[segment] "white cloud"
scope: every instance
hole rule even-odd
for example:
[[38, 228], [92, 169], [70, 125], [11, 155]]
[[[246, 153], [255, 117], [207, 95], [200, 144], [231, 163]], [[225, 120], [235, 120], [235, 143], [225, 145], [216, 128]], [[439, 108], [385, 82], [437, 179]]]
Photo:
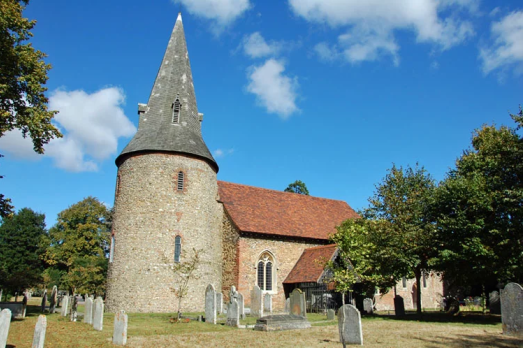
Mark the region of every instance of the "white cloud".
[[288, 118], [292, 114], [299, 111], [296, 103], [298, 83], [296, 78], [291, 78], [283, 74], [285, 68], [283, 63], [274, 59], [269, 59], [263, 65], [250, 67], [248, 75], [249, 83], [246, 90], [256, 95], [258, 103], [267, 109], [268, 112], [277, 114], [284, 119]]
[[183, 4], [189, 13], [208, 19], [215, 21], [217, 25], [217, 30], [219, 31], [230, 24], [251, 7], [249, 0], [174, 0], [174, 2]]
[[[125, 98], [122, 90], [113, 87], [100, 90], [92, 94], [79, 90], [69, 92], [62, 90], [54, 91], [49, 100], [49, 108], [60, 112], [54, 117], [54, 122], [63, 134], [63, 138], [51, 140], [45, 147], [45, 152], [44, 156], [52, 158], [57, 167], [73, 172], [88, 171], [94, 171], [98, 169], [98, 164], [116, 153], [118, 138], [131, 136], [136, 132], [136, 128], [124, 113], [122, 108]], [[0, 138], [0, 147], [14, 157], [22, 159], [35, 158], [31, 154], [32, 143], [29, 138], [22, 138], [20, 131], [12, 131]]]
[[265, 57], [270, 55], [274, 55], [278, 54], [282, 47], [281, 43], [275, 42], [267, 43], [263, 37], [258, 31], [248, 36], [245, 36], [243, 40], [243, 45], [244, 53], [252, 58], [256, 58]]
[[[460, 10], [473, 12], [477, 10], [478, 0], [317, 0], [288, 0], [291, 8], [296, 14], [311, 22], [326, 23], [332, 27], [346, 27], [346, 33], [339, 36], [337, 45], [330, 47], [324, 43], [314, 49], [323, 60], [327, 57], [343, 57], [352, 63], [356, 63], [367, 60], [375, 60], [384, 55], [390, 56], [396, 65], [399, 61], [399, 47], [395, 40], [394, 31], [399, 30], [407, 30], [415, 32], [418, 42], [437, 44], [440, 49], [445, 50], [462, 42], [474, 34], [471, 22], [457, 19], [456, 13]], [[450, 14], [445, 18], [440, 17], [443, 11]]]
[[214, 151], [213, 152], [214, 157], [218, 158], [222, 158], [226, 156], [234, 153], [234, 149], [232, 148], [230, 149], [217, 149]]
[[501, 20], [493, 23], [491, 27], [491, 34], [493, 43], [490, 47], [486, 47], [480, 50], [480, 58], [482, 61], [482, 68], [484, 73], [487, 74], [497, 69], [508, 69], [513, 68], [515, 73], [519, 75], [523, 72], [523, 11], [514, 11], [501, 19]]

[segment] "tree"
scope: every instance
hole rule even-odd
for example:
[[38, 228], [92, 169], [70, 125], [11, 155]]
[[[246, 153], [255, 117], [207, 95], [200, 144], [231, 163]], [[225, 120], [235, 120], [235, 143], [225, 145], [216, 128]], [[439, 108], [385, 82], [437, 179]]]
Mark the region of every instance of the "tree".
[[50, 266], [63, 272], [61, 283], [70, 288], [73, 293], [80, 292], [92, 292], [99, 293], [104, 291], [108, 264], [109, 242], [110, 210], [96, 198], [88, 197], [58, 214], [57, 222], [49, 231], [47, 242], [48, 246], [45, 255], [45, 259]]
[[520, 107], [519, 115], [510, 115], [517, 125], [515, 128], [504, 126], [498, 128], [486, 125], [474, 132], [472, 142], [472, 148], [465, 151], [456, 163], [456, 168], [450, 171], [445, 179], [436, 190], [433, 211], [437, 224], [437, 241], [440, 251], [437, 262], [440, 268], [445, 271], [445, 278], [458, 285], [482, 284], [487, 287], [498, 282], [523, 282], [523, 204], [523, 139], [517, 132], [523, 125], [523, 112]]
[[288, 187], [283, 191], [285, 192], [298, 193], [298, 194], [309, 195], [309, 192], [304, 182], [300, 181], [301, 180], [296, 180], [296, 181], [288, 185]]
[[10, 218], [3, 219], [0, 229], [0, 288], [6, 289], [12, 294], [16, 291], [20, 292], [25, 289], [36, 285], [41, 282], [44, 265], [41, 259], [45, 249], [43, 247], [42, 240], [46, 232], [45, 219], [45, 215], [37, 213], [28, 208], [23, 208], [16, 213]]
[[[32, 35], [31, 31], [37, 22], [23, 17], [22, 13], [28, 2], [27, 0], [1, 0], [0, 5], [0, 137], [10, 130], [19, 129], [25, 138], [28, 134], [33, 142], [34, 150], [40, 154], [44, 152], [44, 145], [54, 138], [61, 137], [60, 131], [50, 122], [56, 113], [47, 109], [48, 98], [44, 95], [47, 89], [44, 85], [48, 81], [47, 73], [51, 66], [43, 61], [46, 55], [42, 52], [33, 48], [31, 44], [27, 42]], [[10, 215], [13, 209], [9, 200], [0, 194], [0, 216], [4, 217]]]
[[204, 250], [197, 250], [193, 248], [192, 254], [183, 261], [179, 262], [174, 262], [172, 269], [175, 277], [174, 286], [170, 289], [174, 292], [175, 296], [178, 300], [178, 320], [181, 316], [181, 306], [183, 298], [187, 296], [189, 288], [189, 281], [192, 279], [196, 280], [199, 279], [198, 275], [196, 273], [202, 262], [200, 255]]

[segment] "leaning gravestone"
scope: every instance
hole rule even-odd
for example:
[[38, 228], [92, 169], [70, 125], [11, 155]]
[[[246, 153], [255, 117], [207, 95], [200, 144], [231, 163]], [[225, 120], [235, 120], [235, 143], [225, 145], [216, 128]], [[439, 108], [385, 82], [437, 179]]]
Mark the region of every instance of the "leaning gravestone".
[[216, 305], [218, 314], [222, 314], [223, 312], [223, 294], [221, 293], [216, 293]]
[[238, 302], [236, 298], [231, 298], [231, 302], [228, 304], [227, 313], [227, 318], [226, 325], [229, 326], [235, 327], [239, 327], [239, 306]]
[[50, 314], [55, 313], [55, 309], [57, 304], [57, 285], [53, 286], [51, 295], [50, 300], [50, 305], [49, 310]]
[[11, 319], [11, 311], [8, 309], [3, 309], [0, 313], [0, 347], [6, 347], [7, 343], [7, 338], [8, 336]]
[[332, 309], [328, 309], [327, 312], [327, 320], [334, 320], [335, 316], [335, 311]]
[[518, 284], [509, 282], [501, 292], [501, 312], [503, 333], [507, 335], [523, 337], [523, 288]]
[[396, 295], [394, 298], [394, 304], [395, 312], [395, 316], [404, 316], [405, 314], [404, 298], [399, 295]]
[[251, 315], [257, 317], [262, 317], [263, 315], [263, 304], [262, 297], [263, 295], [261, 290], [256, 284], [251, 292]]
[[61, 316], [66, 316], [68, 315], [69, 297], [70, 296], [67, 295], [63, 296], [61, 306]]
[[88, 297], [85, 301], [84, 308], [84, 315], [83, 322], [88, 324], [92, 324], [93, 313], [93, 302], [92, 298]]
[[33, 339], [32, 348], [44, 348], [45, 337], [47, 325], [47, 320], [45, 315], [40, 315], [36, 324], [35, 327]]
[[125, 345], [127, 341], [128, 315], [122, 310], [115, 314], [114, 325], [113, 337], [112, 342], [116, 345]]
[[264, 296], [264, 313], [267, 313], [272, 314], [272, 296], [268, 293], [267, 292]]
[[284, 312], [286, 313], [290, 313], [290, 298], [287, 298], [285, 302]]
[[45, 289], [44, 292], [42, 299], [41, 305], [41, 309], [42, 313], [45, 311], [47, 300], [47, 289]]
[[103, 327], [103, 323], [104, 305], [103, 301], [101, 297], [98, 297], [94, 302], [94, 310], [93, 327], [95, 330], [102, 331]]
[[501, 306], [499, 293], [498, 291], [494, 291], [489, 294], [489, 309], [491, 314], [501, 314]]
[[372, 299], [368, 298], [365, 298], [363, 302], [363, 308], [365, 313], [369, 314], [373, 314], [373, 303]]
[[239, 311], [240, 319], [245, 319], [246, 315], [245, 317], [244, 301], [244, 298], [242, 294], [240, 293], [238, 293], [238, 299]]
[[352, 345], [363, 345], [363, 339], [360, 313], [354, 305], [347, 304], [339, 308], [338, 315], [338, 325], [340, 337], [340, 341], [343, 345], [344, 348], [345, 348], [347, 344]]
[[291, 292], [290, 297], [290, 313], [292, 314], [301, 316], [306, 317], [306, 306], [305, 295], [300, 289], [296, 288]]
[[206, 289], [205, 296], [205, 322], [208, 323], [212, 324], [216, 324], [216, 293], [213, 285], [209, 284]]

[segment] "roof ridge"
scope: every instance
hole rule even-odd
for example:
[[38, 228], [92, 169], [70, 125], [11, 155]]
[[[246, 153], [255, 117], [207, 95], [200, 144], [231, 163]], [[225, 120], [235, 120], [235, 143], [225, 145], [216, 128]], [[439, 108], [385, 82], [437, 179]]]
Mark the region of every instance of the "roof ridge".
[[305, 251], [308, 250], [313, 250], [325, 248], [337, 247], [337, 244], [334, 243], [334, 244], [323, 245], [314, 247], [306, 248]]

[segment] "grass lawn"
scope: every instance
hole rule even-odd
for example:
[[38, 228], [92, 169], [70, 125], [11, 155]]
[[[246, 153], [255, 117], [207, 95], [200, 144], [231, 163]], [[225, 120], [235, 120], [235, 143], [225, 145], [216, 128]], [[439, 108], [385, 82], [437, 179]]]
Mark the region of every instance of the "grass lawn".
[[[327, 321], [325, 315], [309, 314], [308, 318], [312, 325], [312, 329], [275, 332], [258, 332], [251, 329], [239, 329], [196, 322], [172, 324], [169, 320], [175, 314], [148, 314], [130, 313], [129, 317], [128, 338], [127, 346], [148, 348], [175, 347], [264, 347], [340, 347], [337, 325], [337, 321]], [[491, 316], [473, 312], [452, 316], [436, 312], [425, 313], [421, 319], [412, 313], [399, 320], [389, 315], [379, 315], [362, 318], [364, 345], [368, 347], [428, 347], [432, 348], [447, 347], [523, 347], [523, 339], [503, 336], [499, 316]], [[48, 323], [45, 348], [94, 347], [114, 347], [111, 343], [114, 315], [107, 312], [104, 316], [104, 328], [101, 332], [93, 330], [91, 326], [80, 322], [73, 323], [57, 314], [47, 315]], [[9, 334], [7, 347], [30, 347], [34, 328], [39, 312], [38, 300], [33, 298], [28, 309], [27, 319], [12, 322]], [[241, 324], [255, 324], [255, 318], [249, 318]]]

